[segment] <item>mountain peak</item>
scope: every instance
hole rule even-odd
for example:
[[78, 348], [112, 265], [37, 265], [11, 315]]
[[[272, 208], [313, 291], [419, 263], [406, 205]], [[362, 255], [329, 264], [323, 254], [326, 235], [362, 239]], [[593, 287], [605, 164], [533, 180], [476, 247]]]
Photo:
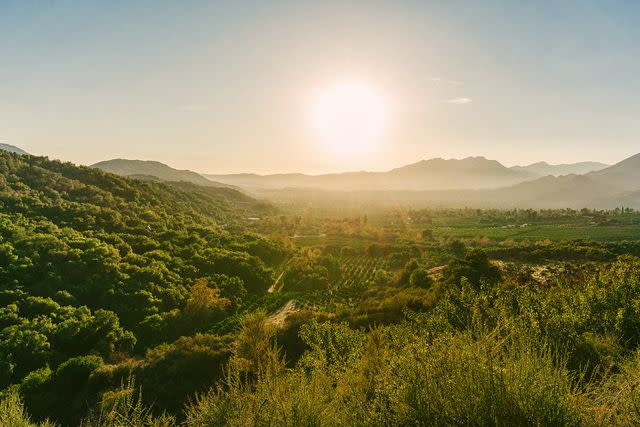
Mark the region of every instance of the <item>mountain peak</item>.
[[471, 156], [461, 159], [456, 159], [454, 158], [446, 159], [439, 157], [429, 159], [425, 159], [420, 161], [393, 169], [391, 172], [402, 170], [426, 167], [441, 167], [445, 168], [472, 167], [498, 167], [505, 168], [502, 164], [495, 160], [490, 160], [482, 156]]

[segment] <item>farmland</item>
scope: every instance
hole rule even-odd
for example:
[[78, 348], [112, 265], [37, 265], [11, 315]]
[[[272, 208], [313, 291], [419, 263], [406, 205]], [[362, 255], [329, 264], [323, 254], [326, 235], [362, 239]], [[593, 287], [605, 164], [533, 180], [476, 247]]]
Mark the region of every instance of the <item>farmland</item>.
[[336, 286], [339, 288], [356, 286], [360, 284], [365, 283], [371, 280], [375, 277], [377, 271], [386, 271], [388, 267], [388, 260], [384, 257], [374, 257], [363, 255], [352, 255], [341, 260], [342, 274], [342, 281]]

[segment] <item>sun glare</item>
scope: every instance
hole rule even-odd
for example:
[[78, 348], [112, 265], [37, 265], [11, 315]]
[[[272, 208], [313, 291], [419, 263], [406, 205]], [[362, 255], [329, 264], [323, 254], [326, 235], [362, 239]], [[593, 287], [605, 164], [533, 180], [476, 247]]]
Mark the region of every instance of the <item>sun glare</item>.
[[386, 105], [382, 96], [370, 86], [361, 82], [350, 82], [334, 85], [323, 90], [315, 97], [311, 110], [311, 123], [314, 133], [324, 149], [343, 156], [347, 155], [362, 154], [373, 151], [381, 142], [388, 126], [389, 117]]

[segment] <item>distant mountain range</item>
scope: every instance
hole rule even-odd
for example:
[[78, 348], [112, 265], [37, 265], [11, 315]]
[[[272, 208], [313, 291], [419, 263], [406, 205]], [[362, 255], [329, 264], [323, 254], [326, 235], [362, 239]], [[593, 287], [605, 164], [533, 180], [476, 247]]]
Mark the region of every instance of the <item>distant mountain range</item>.
[[143, 180], [156, 181], [183, 182], [187, 182], [203, 186], [219, 186], [227, 187], [227, 185], [218, 183], [208, 179], [197, 173], [189, 170], [181, 170], [175, 169], [165, 164], [155, 161], [119, 159], [114, 159], [96, 163], [90, 166], [114, 174]]
[[640, 153], [609, 167], [581, 175], [569, 175], [556, 177], [548, 176], [532, 181], [519, 184], [510, 188], [496, 190], [496, 196], [504, 200], [505, 196], [517, 201], [531, 205], [557, 207], [561, 206], [582, 207], [613, 207], [622, 205], [640, 207]]
[[201, 185], [216, 186], [225, 185], [242, 188], [255, 195], [277, 201], [359, 201], [374, 201], [378, 203], [391, 204], [485, 207], [577, 208], [586, 207], [610, 208], [623, 205], [640, 208], [640, 153], [612, 166], [594, 162], [554, 165], [543, 162], [509, 168], [496, 161], [480, 157], [470, 157], [463, 159], [435, 159], [425, 160], [385, 172], [350, 172], [318, 175], [288, 174], [259, 175], [255, 174], [202, 175], [186, 170], [177, 170], [159, 162], [117, 159], [92, 165], [108, 172], [140, 179], [164, 181], [183, 181]]
[[519, 171], [528, 172], [541, 176], [548, 176], [546, 175], [559, 176], [573, 174], [583, 174], [604, 169], [610, 165], [598, 162], [582, 162], [570, 164], [564, 164], [552, 165], [545, 162], [538, 162], [525, 166], [514, 166], [510, 169]]
[[254, 174], [204, 175], [209, 179], [250, 189], [312, 188], [322, 190], [346, 190], [351, 191], [396, 190], [422, 191], [462, 189], [489, 189], [509, 186], [549, 175], [556, 176], [571, 174], [581, 174], [604, 169], [609, 165], [596, 162], [584, 162], [572, 164], [551, 165], [545, 162], [536, 163], [526, 166], [516, 166], [509, 168], [494, 160], [490, 160], [483, 157], [469, 157], [461, 160], [436, 158], [422, 161], [385, 172], [353, 172], [317, 175], [291, 174], [258, 175]]
[[539, 177], [535, 174], [527, 171], [510, 169], [494, 160], [489, 160], [483, 157], [471, 157], [460, 160], [436, 158], [422, 161], [385, 172], [352, 172], [317, 175], [291, 174], [260, 175], [250, 174], [216, 175], [204, 175], [209, 179], [250, 189], [309, 188], [325, 190], [369, 191], [374, 190], [405, 190], [416, 191], [454, 189], [474, 189], [493, 188], [511, 185]]
[[0, 144], [0, 150], [2, 150], [22, 155], [27, 155], [30, 154], [23, 150], [18, 147], [12, 145], [1, 143]]
[[640, 153], [607, 168], [581, 175], [547, 176], [528, 180], [514, 185], [497, 188], [476, 190], [464, 189], [417, 191], [382, 191], [376, 190], [343, 192], [314, 189], [308, 190], [292, 188], [285, 190], [266, 189], [254, 190], [254, 194], [279, 202], [304, 202], [320, 204], [343, 205], [363, 203], [373, 203], [383, 205], [399, 205], [453, 207], [506, 208], [613, 208], [622, 206], [640, 208]]
[[236, 185], [262, 197], [280, 202], [351, 203], [371, 202], [381, 204], [403, 204], [459, 207], [464, 206], [474, 207], [573, 208], [591, 207], [600, 208], [612, 208], [617, 206], [640, 207], [640, 153], [611, 166], [595, 162], [585, 162], [572, 164], [552, 165], [543, 162], [508, 168], [496, 161], [480, 157], [472, 157], [460, 160], [433, 159], [422, 161], [386, 172], [358, 172], [320, 175], [284, 174], [262, 176], [251, 174], [219, 175], [204, 175], [220, 182]]
[[[610, 208], [621, 206], [640, 208], [640, 153], [611, 166], [596, 162], [586, 162], [556, 165], [540, 162], [525, 166], [506, 167], [499, 162], [481, 157], [470, 157], [460, 160], [439, 158], [422, 161], [385, 172], [350, 172], [318, 175], [290, 174], [259, 175], [253, 174], [204, 175], [188, 170], [178, 170], [156, 161], [116, 159], [95, 163], [92, 167], [123, 176], [152, 181], [186, 182], [202, 186], [243, 188], [249, 192], [275, 201], [358, 202], [368, 201], [385, 204], [397, 204], [484, 207], [579, 208], [583, 207]], [[0, 149], [20, 154], [29, 154], [20, 148], [6, 144], [0, 144]]]

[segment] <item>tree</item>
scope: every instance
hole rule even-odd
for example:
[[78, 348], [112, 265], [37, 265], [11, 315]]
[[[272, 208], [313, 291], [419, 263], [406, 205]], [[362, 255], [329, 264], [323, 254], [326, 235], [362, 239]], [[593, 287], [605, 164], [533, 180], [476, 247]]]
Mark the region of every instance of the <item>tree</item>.
[[419, 265], [416, 259], [410, 259], [405, 265], [403, 269], [400, 274], [398, 282], [399, 285], [409, 285], [410, 281], [411, 274], [419, 267]]
[[210, 288], [206, 279], [200, 279], [191, 286], [191, 294], [183, 311], [185, 319], [189, 325], [196, 327], [210, 321], [223, 315], [231, 303], [227, 298], [221, 297], [219, 289], [215, 288]]
[[229, 300], [234, 308], [237, 308], [247, 296], [247, 292], [241, 279], [237, 277], [231, 277], [224, 275], [214, 275], [212, 278], [212, 283], [214, 283], [216, 288], [220, 289], [220, 295]]
[[496, 285], [501, 279], [501, 273], [500, 269], [489, 261], [486, 253], [481, 249], [472, 249], [463, 259], [457, 258], [450, 261], [443, 271], [445, 282], [460, 285], [462, 278], [466, 278], [474, 288], [479, 289], [482, 283], [486, 283], [490, 285]]
[[451, 252], [455, 257], [460, 258], [464, 257], [466, 252], [466, 248], [463, 242], [457, 239], [455, 239], [450, 242], [449, 247], [449, 248]]
[[422, 268], [418, 268], [414, 270], [410, 277], [409, 283], [411, 287], [418, 288], [423, 288], [428, 289], [433, 283], [433, 279], [428, 272], [428, 271]]

